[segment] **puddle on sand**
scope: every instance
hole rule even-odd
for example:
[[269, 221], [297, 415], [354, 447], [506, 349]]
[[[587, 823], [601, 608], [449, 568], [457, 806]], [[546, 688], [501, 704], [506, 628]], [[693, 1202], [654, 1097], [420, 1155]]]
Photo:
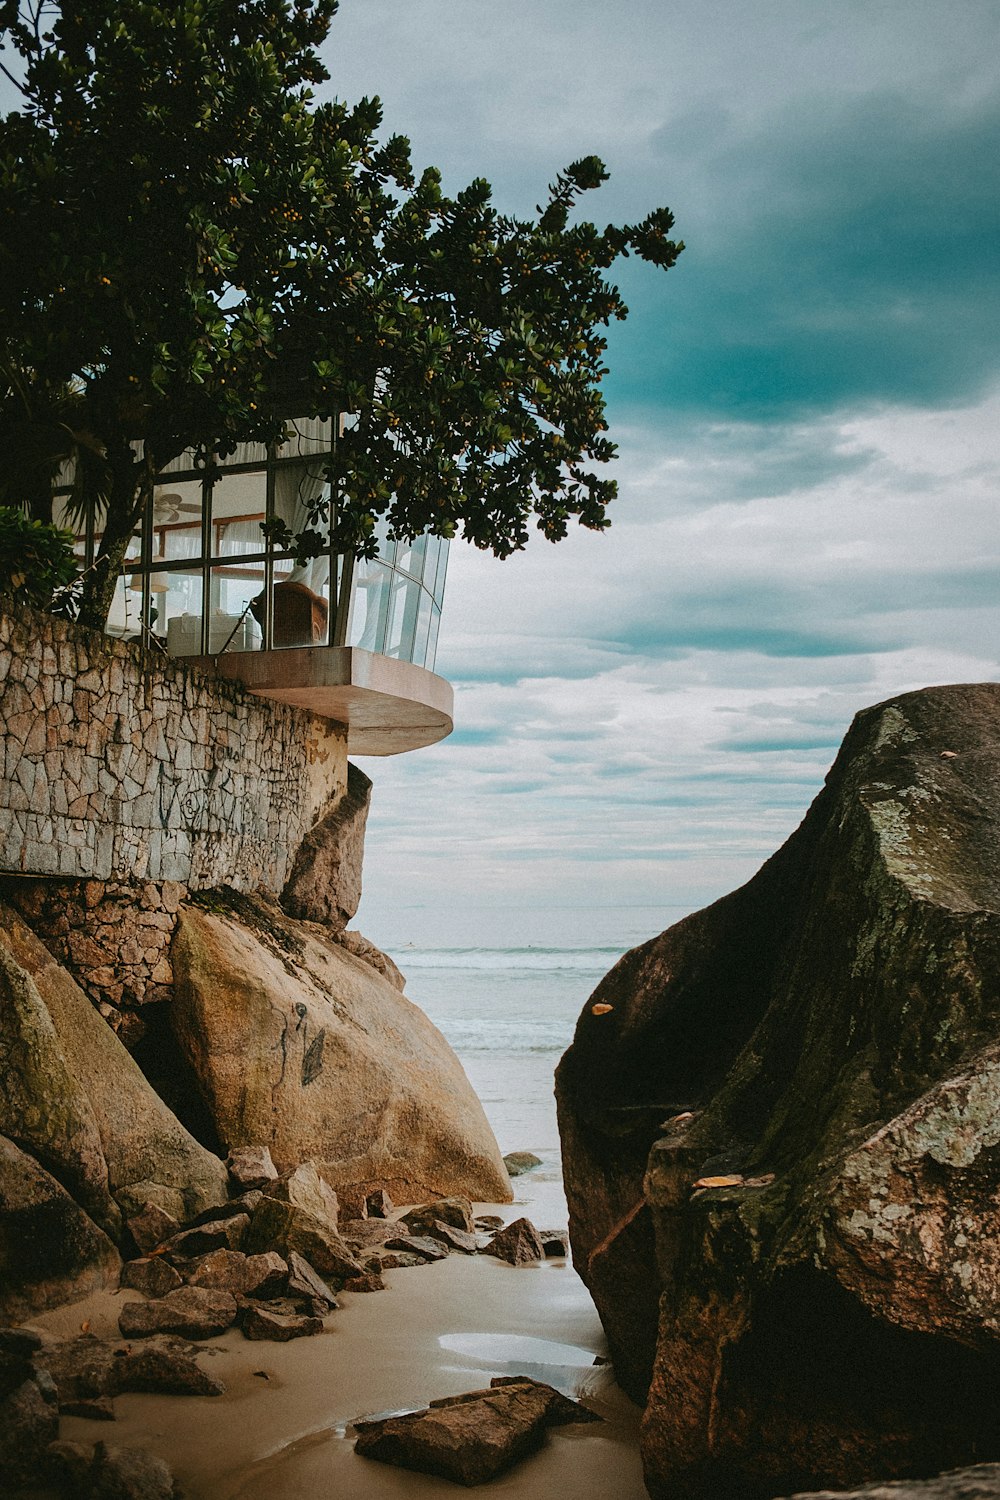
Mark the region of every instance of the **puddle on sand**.
[[438, 1340], [440, 1348], [461, 1359], [461, 1364], [447, 1367], [460, 1370], [470, 1368], [489, 1371], [491, 1375], [524, 1375], [551, 1385], [568, 1395], [579, 1395], [605, 1383], [604, 1367], [595, 1368], [593, 1351], [586, 1348], [528, 1336], [496, 1333], [459, 1333], [441, 1336]]

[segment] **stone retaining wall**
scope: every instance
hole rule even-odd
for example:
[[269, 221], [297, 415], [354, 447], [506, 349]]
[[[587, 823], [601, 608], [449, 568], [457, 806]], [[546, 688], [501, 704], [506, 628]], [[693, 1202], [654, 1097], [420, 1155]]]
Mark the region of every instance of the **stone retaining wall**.
[[194, 890], [223, 885], [281, 893], [304, 835], [343, 795], [347, 778], [346, 730], [301, 710], [248, 695], [242, 688], [171, 659], [30, 610], [12, 608], [7, 601], [0, 620], [0, 873], [59, 876], [104, 882], [176, 882]]

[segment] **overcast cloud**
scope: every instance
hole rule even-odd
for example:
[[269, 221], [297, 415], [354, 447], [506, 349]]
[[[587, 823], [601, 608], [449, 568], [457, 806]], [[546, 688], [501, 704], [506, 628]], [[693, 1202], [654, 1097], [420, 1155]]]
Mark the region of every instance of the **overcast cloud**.
[[856, 709], [911, 687], [1000, 675], [997, 514], [1000, 466], [1000, 281], [997, 277], [1000, 9], [993, 3], [904, 0], [627, 0], [613, 8], [593, 0], [343, 0], [328, 55], [340, 96], [382, 95], [388, 128], [411, 135], [416, 162], [439, 164], [452, 191], [473, 175], [488, 175], [504, 209], [530, 210], [561, 165], [590, 151], [604, 156], [614, 176], [587, 207], [598, 222], [669, 204], [688, 249], [669, 276], [629, 263], [621, 275], [633, 315], [612, 333], [608, 395], [621, 491], [610, 532], [545, 543], [504, 564], [454, 545], [438, 667], [456, 686], [456, 734], [432, 750], [364, 765], [376, 782], [361, 918], [374, 934], [400, 903], [438, 907], [624, 902], [701, 905], [748, 877], [802, 818]]

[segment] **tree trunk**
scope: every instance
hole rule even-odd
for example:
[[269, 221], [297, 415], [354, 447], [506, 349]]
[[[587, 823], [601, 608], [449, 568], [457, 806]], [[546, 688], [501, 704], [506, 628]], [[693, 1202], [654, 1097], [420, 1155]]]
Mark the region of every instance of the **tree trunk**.
[[138, 460], [128, 443], [107, 452], [111, 477], [103, 532], [95, 563], [84, 575], [78, 619], [81, 624], [99, 630], [105, 628], [128, 545], [142, 510], [142, 501], [152, 481], [146, 461]]

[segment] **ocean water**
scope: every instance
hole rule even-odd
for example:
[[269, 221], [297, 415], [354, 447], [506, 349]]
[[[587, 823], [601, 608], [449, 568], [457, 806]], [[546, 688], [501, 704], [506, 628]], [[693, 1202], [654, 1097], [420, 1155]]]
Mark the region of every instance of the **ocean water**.
[[[578, 1015], [597, 984], [624, 952], [670, 926], [690, 909], [685, 907], [519, 908], [492, 907], [444, 914], [417, 906], [401, 908], [366, 931], [395, 960], [407, 978], [406, 992], [428, 1015], [454, 1048], [494, 1130], [502, 1152], [529, 1150], [540, 1157], [543, 1165], [513, 1183], [519, 1201], [545, 1207], [551, 1228], [565, 1223], [554, 1094], [554, 1071], [561, 1055], [571, 1043]], [[366, 932], [362, 915], [356, 924]]]

